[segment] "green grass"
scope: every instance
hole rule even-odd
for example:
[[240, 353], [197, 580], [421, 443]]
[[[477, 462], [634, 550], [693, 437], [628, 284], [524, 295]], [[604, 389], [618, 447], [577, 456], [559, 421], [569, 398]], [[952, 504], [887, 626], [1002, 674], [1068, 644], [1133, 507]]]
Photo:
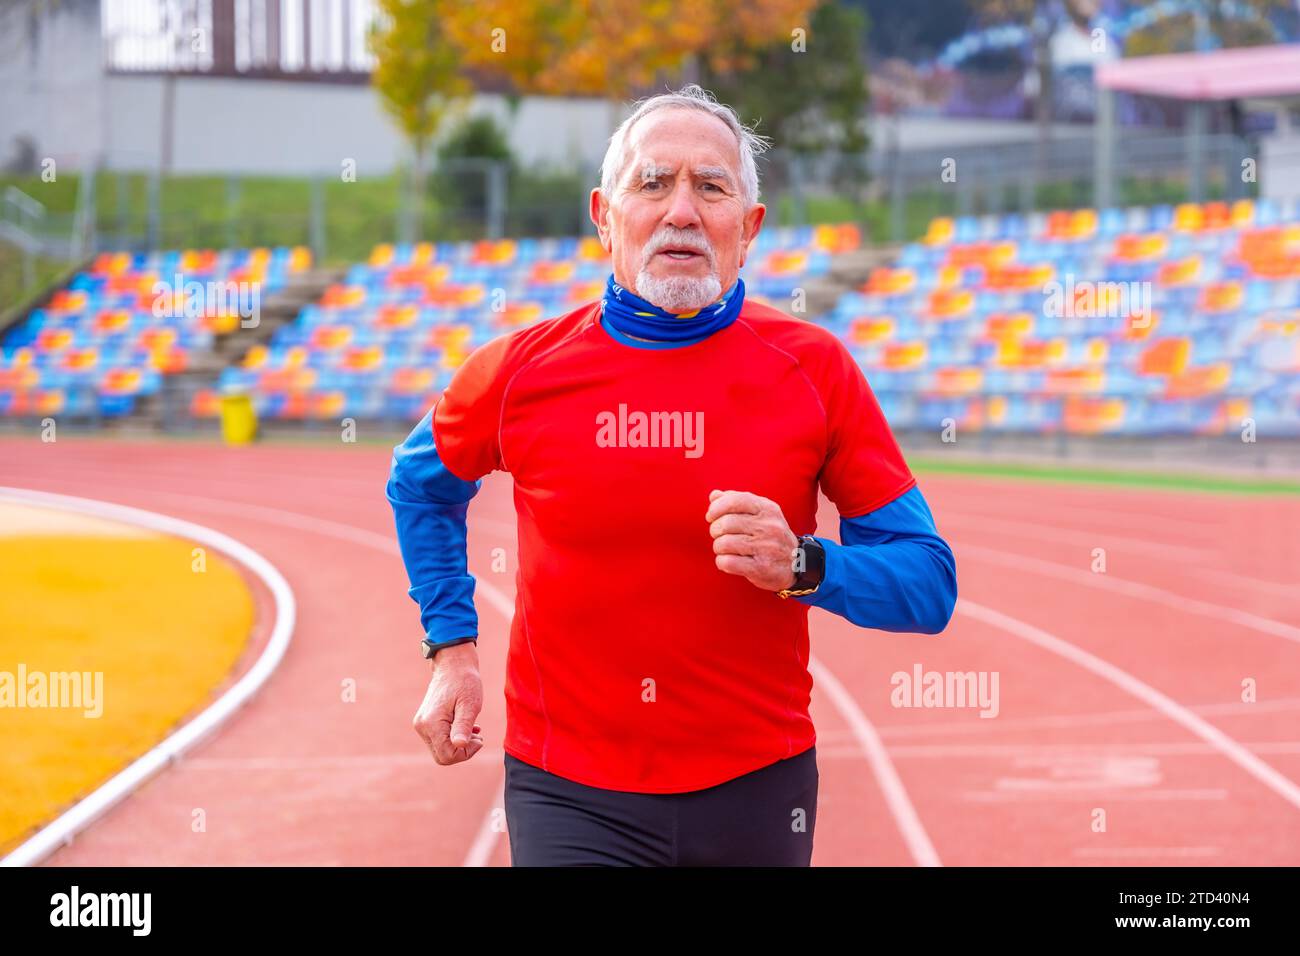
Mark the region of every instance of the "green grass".
[[61, 276], [69, 267], [68, 262], [37, 256], [33, 264], [33, 282], [28, 285], [23, 253], [8, 244], [0, 244], [0, 331], [6, 326], [5, 319], [11, 311], [26, 303], [28, 299]]
[[917, 473], [1096, 484], [1117, 486], [1151, 488], [1179, 491], [1243, 494], [1300, 495], [1300, 481], [1271, 478], [1254, 478], [1215, 474], [1166, 472], [1101, 467], [1086, 465], [1073, 466], [986, 461], [949, 461], [927, 456], [915, 456], [908, 459], [910, 465]]
[[[144, 173], [100, 173], [94, 186], [97, 224], [104, 247], [128, 247], [146, 244], [161, 249], [312, 245], [313, 183], [309, 177], [225, 176], [168, 176], [158, 182], [158, 222], [150, 223], [150, 176]], [[397, 238], [405, 172], [366, 176], [363, 169], [354, 182], [345, 182], [333, 172], [321, 181], [323, 265], [345, 265], [366, 260], [374, 246]], [[506, 226], [508, 235], [572, 235], [582, 227], [580, 212], [587, 188], [581, 176], [529, 171], [509, 180]], [[438, 202], [438, 178], [432, 177], [422, 205], [422, 235], [426, 238], [477, 239], [485, 234], [485, 213], [466, 200], [470, 193], [453, 183]], [[12, 184], [43, 204], [51, 217], [69, 221], [76, 208], [80, 177], [70, 172], [47, 184], [37, 176], [0, 176], [0, 191]]]
[[[171, 176], [160, 180], [156, 248], [208, 248], [309, 245], [311, 241], [311, 183], [306, 177], [238, 177], [233, 184], [224, 176]], [[373, 246], [396, 237], [400, 189], [397, 175], [360, 177], [354, 182], [344, 182], [335, 175], [323, 181], [323, 233], [326, 265], [341, 265], [366, 260]], [[96, 211], [98, 227], [104, 240], [143, 241], [149, 234], [149, 176], [141, 173], [101, 173], [96, 180]], [[51, 216], [68, 217], [75, 211], [80, 178], [77, 174], [63, 174], [53, 183], [42, 182], [38, 176], [0, 176], [0, 190], [13, 184], [44, 205]], [[425, 204], [425, 225], [436, 221], [437, 206], [430, 201]]]
[[[156, 245], [161, 248], [204, 248], [311, 245], [312, 236], [312, 187], [309, 179], [298, 177], [239, 177], [233, 185], [226, 177], [183, 176], [164, 179], [159, 186], [160, 213]], [[375, 244], [395, 237], [398, 184], [396, 176], [381, 176], [346, 182], [333, 177], [322, 182], [324, 265], [341, 265], [365, 260]], [[101, 176], [96, 203], [100, 229], [108, 233], [139, 237], [147, 235], [147, 178], [142, 175]], [[432, 204], [426, 204], [428, 216], [433, 214]]]

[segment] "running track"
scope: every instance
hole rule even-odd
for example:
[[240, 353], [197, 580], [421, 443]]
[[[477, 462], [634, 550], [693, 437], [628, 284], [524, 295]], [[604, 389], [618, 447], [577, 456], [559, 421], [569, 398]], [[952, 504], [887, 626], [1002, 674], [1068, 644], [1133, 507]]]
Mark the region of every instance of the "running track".
[[[962, 603], [944, 636], [892, 635], [858, 629], [818, 609], [811, 613], [820, 780], [814, 862], [819, 865], [1297, 865], [1300, 850], [1300, 500], [922, 475], [920, 483], [957, 555]], [[501, 806], [504, 657], [515, 570], [510, 478], [492, 475], [470, 507], [470, 570], [478, 576], [486, 747], [467, 764], [438, 768], [409, 725], [429, 674], [418, 654], [418, 611], [409, 598], [383, 490], [390, 452], [374, 445], [267, 445], [237, 450], [204, 443], [129, 443], [60, 437], [57, 443], [0, 439], [0, 483], [127, 504], [207, 525], [243, 541], [281, 569], [298, 599], [299, 621], [288, 655], [260, 694], [216, 735], [153, 780], [51, 858], [51, 864], [453, 865], [509, 863]], [[998, 672], [1001, 712], [986, 720], [976, 710], [892, 707], [890, 676], [920, 663], [926, 671]], [[824, 500], [819, 532], [838, 536], [835, 512]], [[207, 832], [190, 832], [193, 809], [206, 810]], [[496, 548], [508, 554], [507, 573], [491, 570]], [[1091, 571], [1096, 547], [1105, 549], [1106, 573]], [[1240, 699], [1246, 678], [1256, 682], [1257, 702]], [[1106, 811], [1106, 832], [1092, 830], [1096, 809]], [[344, 702], [341, 687], [355, 679], [356, 702]]]

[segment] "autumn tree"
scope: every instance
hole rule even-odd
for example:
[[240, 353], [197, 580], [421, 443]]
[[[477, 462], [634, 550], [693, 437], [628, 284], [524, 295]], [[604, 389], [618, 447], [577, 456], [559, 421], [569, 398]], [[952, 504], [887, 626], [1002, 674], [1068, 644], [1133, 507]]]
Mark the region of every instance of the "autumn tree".
[[734, 0], [477, 0], [452, 13], [446, 27], [462, 49], [467, 67], [507, 78], [519, 92], [556, 95], [593, 95], [622, 100], [668, 79], [679, 81], [695, 79], [699, 57], [709, 51], [723, 51], [739, 60], [806, 24], [815, 0], [752, 0], [738, 5]]
[[425, 161], [430, 141], [447, 118], [463, 107], [472, 88], [462, 72], [461, 51], [444, 27], [451, 11], [459, 5], [453, 0], [377, 0], [376, 23], [369, 37], [369, 48], [377, 60], [371, 79], [387, 112], [393, 117], [411, 147], [412, 157], [409, 173], [407, 200], [403, 211], [401, 233], [407, 242], [418, 237], [424, 198]]
[[742, 68], [753, 63], [755, 52], [779, 40], [789, 43], [795, 30], [808, 28], [808, 17], [817, 0], [690, 0], [475, 0], [474, 4], [448, 0], [377, 0], [381, 22], [370, 43], [378, 62], [373, 81], [413, 149], [412, 183], [421, 183], [427, 144], [450, 111], [468, 91], [466, 76], [504, 78], [515, 95], [587, 95], [607, 98], [613, 115], [624, 100], [663, 83], [698, 80], [704, 56], [716, 67]]

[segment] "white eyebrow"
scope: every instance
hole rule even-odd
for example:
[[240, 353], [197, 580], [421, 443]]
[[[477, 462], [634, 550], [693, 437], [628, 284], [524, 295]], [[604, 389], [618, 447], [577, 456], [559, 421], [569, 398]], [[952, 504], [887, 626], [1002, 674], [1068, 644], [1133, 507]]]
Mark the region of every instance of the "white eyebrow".
[[725, 182], [728, 186], [732, 186], [732, 178], [728, 171], [723, 167], [719, 166], [706, 166], [697, 166], [693, 171], [696, 178], [703, 179], [719, 179]]
[[[726, 183], [729, 187], [733, 186], [733, 180], [726, 167], [710, 165], [696, 166], [692, 171], [695, 178], [700, 179], [717, 179]], [[643, 165], [639, 179], [642, 183], [673, 175], [676, 171], [674, 166], [661, 164], [653, 166]]]
[[641, 167], [641, 171], [638, 180], [642, 182], [646, 182], [672, 175], [675, 171], [673, 166], [667, 165], [656, 165], [652, 166], [647, 164]]

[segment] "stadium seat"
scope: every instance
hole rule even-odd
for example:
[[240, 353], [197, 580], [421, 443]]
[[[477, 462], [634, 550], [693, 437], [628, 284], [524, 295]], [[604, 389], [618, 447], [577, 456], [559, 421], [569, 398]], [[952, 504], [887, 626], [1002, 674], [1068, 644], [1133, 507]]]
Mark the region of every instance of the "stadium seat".
[[[1216, 434], [1239, 429], [1244, 415], [1256, 415], [1260, 427], [1281, 435], [1300, 433], [1300, 209], [1268, 200], [1076, 211], [1071, 209], [1020, 216], [934, 219], [921, 239], [904, 247], [893, 265], [874, 270], [859, 289], [847, 294], [819, 321], [846, 340], [894, 427], [936, 429], [948, 418], [969, 429], [1107, 434]], [[1058, 290], [1053, 308], [1048, 292]]]

